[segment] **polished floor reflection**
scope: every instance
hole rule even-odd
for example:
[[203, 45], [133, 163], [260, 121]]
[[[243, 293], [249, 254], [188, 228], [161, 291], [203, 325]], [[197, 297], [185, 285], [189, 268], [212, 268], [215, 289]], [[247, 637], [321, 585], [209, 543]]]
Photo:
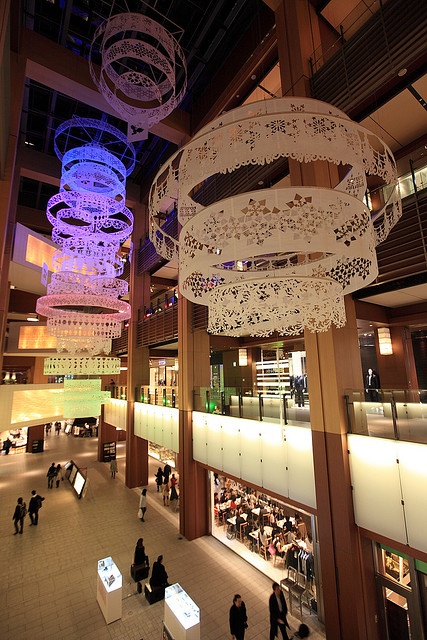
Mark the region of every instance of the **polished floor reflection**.
[[[271, 580], [211, 536], [190, 542], [180, 536], [178, 526], [178, 512], [163, 506], [161, 494], [157, 494], [154, 475], [158, 462], [154, 459], [150, 465], [150, 482], [145, 522], [141, 523], [137, 517], [139, 490], [126, 488], [124, 484], [124, 444], [118, 444], [119, 471], [114, 481], [111, 477], [108, 464], [96, 462], [97, 438], [76, 438], [62, 433], [58, 436], [52, 434], [45, 440], [45, 452], [37, 454], [19, 454], [0, 457], [0, 488], [1, 492], [0, 549], [2, 560], [2, 578], [0, 590], [0, 604], [2, 612], [1, 640], [111, 640], [160, 640], [164, 602], [148, 605], [143, 595], [138, 593], [129, 571], [137, 538], [142, 536], [151, 562], [161, 553], [171, 582], [179, 582], [201, 609], [201, 639], [212, 640], [228, 637], [228, 612], [235, 592], [241, 593], [248, 609], [249, 623], [248, 640], [268, 639], [268, 600], [271, 590]], [[121, 619], [107, 625], [96, 600], [97, 560], [111, 555], [123, 575], [123, 610]], [[46, 472], [52, 462], [64, 464], [72, 458], [80, 468], [86, 468], [89, 481], [85, 498], [78, 500], [68, 481], [61, 482], [59, 488], [47, 489]], [[23, 535], [14, 536], [12, 517], [17, 498], [22, 495], [28, 504], [32, 488], [45, 497], [37, 527], [30, 527], [26, 516]], [[298, 611], [294, 611], [295, 617], [289, 616], [291, 629], [296, 630], [300, 622]], [[319, 630], [310, 636], [315, 640], [326, 637]], [[313, 628], [309, 616], [306, 621]]]

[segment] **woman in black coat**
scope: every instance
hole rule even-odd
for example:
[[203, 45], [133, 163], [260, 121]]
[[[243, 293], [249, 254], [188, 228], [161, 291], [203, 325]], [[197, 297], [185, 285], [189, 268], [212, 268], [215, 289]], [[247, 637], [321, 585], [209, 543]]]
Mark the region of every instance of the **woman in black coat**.
[[155, 475], [157, 488], [157, 492], [159, 492], [161, 487], [163, 483], [163, 472], [161, 468], [162, 467], [158, 467], [158, 470], [156, 474]]
[[137, 541], [134, 554], [134, 565], [139, 566], [137, 565], [145, 564], [146, 560], [145, 548], [143, 544], [143, 539], [140, 537]]

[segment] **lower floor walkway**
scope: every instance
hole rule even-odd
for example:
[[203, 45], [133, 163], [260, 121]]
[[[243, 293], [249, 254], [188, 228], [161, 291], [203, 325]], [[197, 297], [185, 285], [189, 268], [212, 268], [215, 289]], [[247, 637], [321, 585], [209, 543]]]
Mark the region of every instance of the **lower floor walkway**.
[[[162, 553], [170, 584], [178, 581], [201, 609], [201, 640], [217, 640], [229, 638], [228, 613], [234, 593], [240, 593], [246, 604], [249, 626], [245, 640], [267, 640], [269, 636], [268, 598], [271, 592], [271, 580], [213, 538], [209, 536], [190, 542], [179, 535], [178, 514], [163, 505], [151, 471], [145, 523], [136, 518], [140, 491], [124, 486], [124, 444], [118, 444], [119, 472], [114, 480], [110, 477], [109, 464], [97, 462], [97, 439], [68, 436], [62, 432], [59, 436], [51, 433], [46, 439], [44, 453], [0, 456], [0, 546], [2, 577], [0, 586], [1, 640], [160, 640], [164, 603], [148, 604], [143, 594], [139, 594], [129, 572], [136, 541], [141, 536], [151, 563]], [[111, 556], [123, 574], [123, 606], [122, 619], [107, 625], [96, 600], [97, 560]], [[87, 468], [88, 484], [86, 496], [79, 501], [67, 480], [52, 489], [47, 488], [46, 471], [53, 461], [64, 465], [71, 458], [81, 468]], [[26, 516], [22, 535], [14, 535], [12, 518], [17, 498], [21, 495], [28, 505], [33, 488], [45, 498], [36, 528]], [[313, 631], [310, 637], [316, 640], [326, 637], [312, 614], [303, 619]], [[287, 616], [293, 633], [301, 622], [297, 617]], [[157, 468], [155, 460], [150, 467]]]

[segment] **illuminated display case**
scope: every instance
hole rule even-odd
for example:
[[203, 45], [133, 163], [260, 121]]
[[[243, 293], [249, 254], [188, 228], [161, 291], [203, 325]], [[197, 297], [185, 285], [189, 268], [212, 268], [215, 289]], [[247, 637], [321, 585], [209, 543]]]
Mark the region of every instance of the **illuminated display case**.
[[165, 589], [164, 621], [164, 625], [171, 636], [176, 640], [200, 640], [200, 609], [178, 583], [176, 583]]
[[122, 614], [122, 576], [118, 568], [110, 556], [98, 561], [97, 592], [97, 601], [107, 623], [108, 624], [121, 618]]

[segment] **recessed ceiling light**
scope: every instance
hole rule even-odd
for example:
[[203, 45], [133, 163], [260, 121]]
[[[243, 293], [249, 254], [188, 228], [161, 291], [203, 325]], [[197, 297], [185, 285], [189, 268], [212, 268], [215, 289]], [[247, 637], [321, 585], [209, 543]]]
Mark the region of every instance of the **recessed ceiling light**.
[[399, 77], [403, 77], [407, 73], [407, 69], [405, 68], [403, 68], [399, 70], [397, 74]]

